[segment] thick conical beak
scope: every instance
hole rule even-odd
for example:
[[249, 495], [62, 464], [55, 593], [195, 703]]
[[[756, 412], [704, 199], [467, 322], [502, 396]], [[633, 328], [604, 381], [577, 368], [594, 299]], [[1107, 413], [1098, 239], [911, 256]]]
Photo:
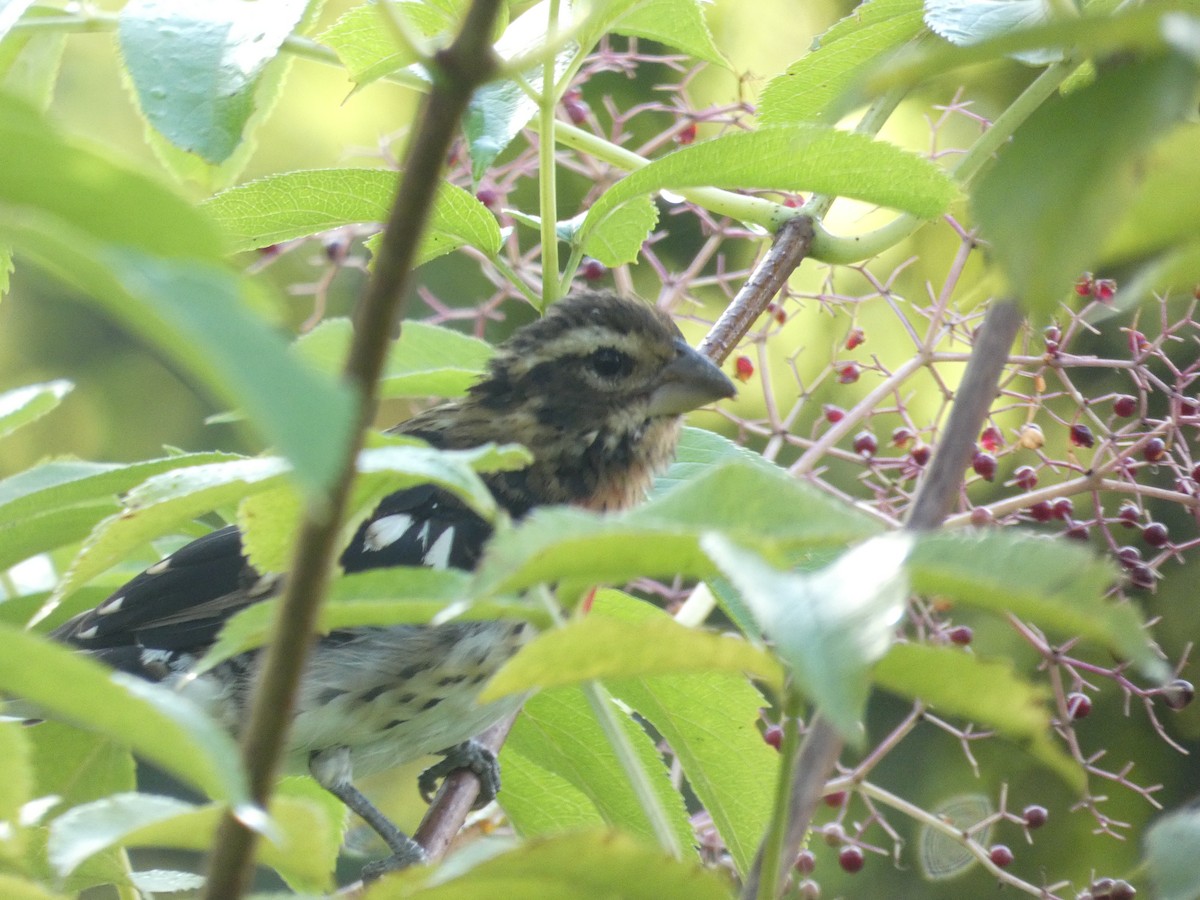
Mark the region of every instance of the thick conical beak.
[[680, 339], [675, 342], [676, 356], [662, 370], [659, 384], [650, 395], [649, 416], [679, 415], [711, 402], [735, 396], [737, 392], [732, 381], [714, 364]]

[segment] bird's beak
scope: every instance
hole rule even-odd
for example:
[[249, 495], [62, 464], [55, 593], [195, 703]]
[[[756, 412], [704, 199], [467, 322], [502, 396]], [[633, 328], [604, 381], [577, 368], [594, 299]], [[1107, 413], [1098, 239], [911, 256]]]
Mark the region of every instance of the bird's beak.
[[649, 416], [661, 416], [680, 415], [708, 403], [736, 396], [736, 390], [732, 381], [714, 364], [680, 339], [675, 342], [676, 356], [662, 369], [659, 382], [650, 395]]

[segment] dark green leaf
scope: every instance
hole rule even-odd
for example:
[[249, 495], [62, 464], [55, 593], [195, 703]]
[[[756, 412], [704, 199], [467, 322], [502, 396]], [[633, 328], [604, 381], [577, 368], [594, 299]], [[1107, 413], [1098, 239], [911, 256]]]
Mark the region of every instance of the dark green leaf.
[[1160, 679], [1168, 676], [1162, 662], [1152, 651], [1135, 606], [1104, 601], [1105, 593], [1118, 577], [1114, 567], [1085, 548], [1060, 540], [1053, 541], [1009, 530], [943, 532], [921, 536], [908, 563], [914, 591], [939, 595], [965, 605], [987, 609], [998, 614], [1011, 613], [1063, 637], [1080, 636], [1099, 642], [1139, 665], [1148, 676]]
[[1192, 62], [1173, 55], [1125, 65], [1100, 74], [1095, 82], [1067, 96], [1047, 101], [1017, 132], [993, 168], [982, 177], [972, 201], [981, 230], [1017, 298], [1030, 311], [1049, 315], [1082, 271], [1093, 269], [1100, 248], [1115, 222], [1112, 210], [1122, 208], [1132, 194], [1135, 166], [1142, 152], [1167, 128], [1192, 108], [1197, 74]]
[[1082, 791], [1085, 786], [1083, 769], [1070, 758], [1054, 739], [1048, 691], [1017, 676], [1009, 661], [986, 661], [958, 649], [914, 644], [896, 644], [874, 668], [874, 680], [880, 687], [910, 699], [919, 699], [941, 715], [949, 714], [977, 725], [984, 726], [1021, 745], [1062, 777], [1075, 790]]

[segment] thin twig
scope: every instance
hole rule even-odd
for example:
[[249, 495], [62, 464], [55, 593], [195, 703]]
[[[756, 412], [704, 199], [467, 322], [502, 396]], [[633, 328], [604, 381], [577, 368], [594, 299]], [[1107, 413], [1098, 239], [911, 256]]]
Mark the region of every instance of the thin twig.
[[[405, 171], [381, 243], [374, 274], [356, 316], [354, 337], [343, 375], [359, 392], [358, 426], [349, 437], [343, 469], [327, 496], [309, 503], [294, 550], [290, 577], [278, 610], [273, 640], [266, 650], [260, 679], [253, 696], [251, 716], [241, 737], [252, 801], [264, 809], [268, 804], [292, 715], [296, 690], [332, 570], [342, 516], [355, 474], [355, 460], [377, 406], [377, 383], [391, 338], [401, 315], [419, 240], [431, 209], [449, 147], [474, 88], [491, 77], [497, 68], [489, 41], [500, 0], [475, 0], [454, 43], [430, 61], [437, 74], [408, 150]], [[210, 860], [204, 897], [210, 900], [235, 900], [245, 892], [253, 868], [256, 834], [231, 814], [226, 816], [219, 828]]]

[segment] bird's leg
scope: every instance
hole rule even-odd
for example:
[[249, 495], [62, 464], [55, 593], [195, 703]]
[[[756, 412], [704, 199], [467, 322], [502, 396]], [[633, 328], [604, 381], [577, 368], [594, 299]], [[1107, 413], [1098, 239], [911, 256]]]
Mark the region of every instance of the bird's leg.
[[392, 852], [390, 857], [370, 862], [362, 868], [363, 881], [371, 881], [388, 872], [424, 862], [428, 859], [423, 848], [394, 824], [352, 784], [352, 769], [349, 749], [344, 746], [311, 753], [309, 760], [309, 769], [315, 780], [357, 815], [378, 834]]
[[473, 808], [480, 809], [494, 800], [500, 789], [500, 775], [499, 766], [495, 753], [476, 740], [472, 739], [439, 752], [445, 757], [441, 761], [427, 769], [419, 776], [418, 785], [422, 797], [430, 804], [440, 781], [455, 771], [464, 769], [473, 773], [480, 781], [480, 791]]

